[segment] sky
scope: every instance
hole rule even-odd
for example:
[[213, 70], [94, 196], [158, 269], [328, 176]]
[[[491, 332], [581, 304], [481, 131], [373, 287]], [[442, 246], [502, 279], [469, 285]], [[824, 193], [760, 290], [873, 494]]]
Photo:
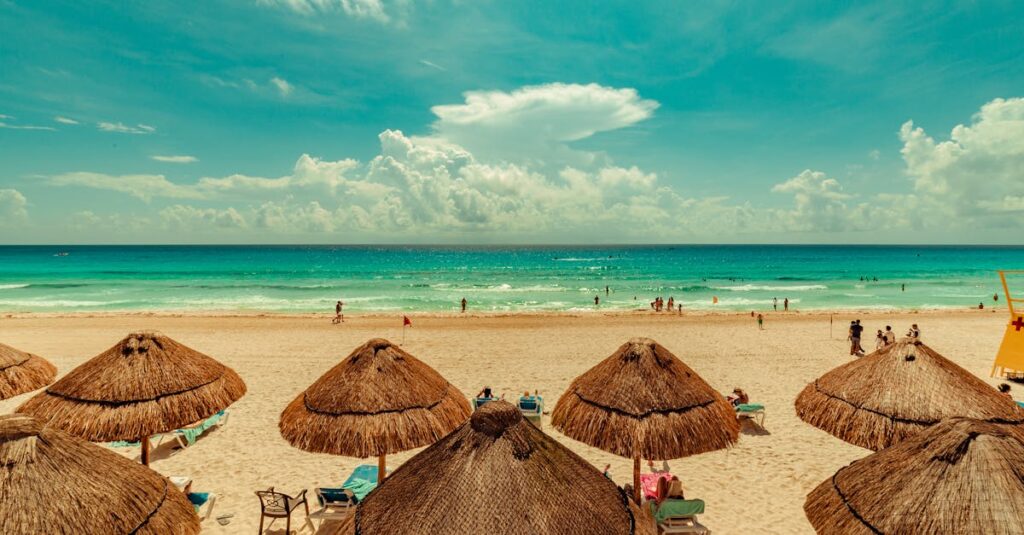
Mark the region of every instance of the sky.
[[1024, 208], [1024, 4], [1017, 2], [646, 2], [434, 0], [286, 0], [175, 2], [0, 1], [0, 243], [434, 243], [471, 244], [662, 243], [925, 243], [1021, 244]]

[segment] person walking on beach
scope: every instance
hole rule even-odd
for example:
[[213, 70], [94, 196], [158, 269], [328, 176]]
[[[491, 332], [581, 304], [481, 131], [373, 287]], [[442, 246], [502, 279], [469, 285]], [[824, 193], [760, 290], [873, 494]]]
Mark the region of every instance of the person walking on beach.
[[461, 300], [461, 313], [465, 313], [466, 312], [467, 304], [467, 300], [463, 297]]
[[758, 329], [760, 330], [764, 330], [763, 323], [763, 315], [759, 313], [758, 315], [757, 313], [757, 319]]
[[774, 311], [777, 311], [778, 307], [778, 301], [777, 297], [773, 297], [773, 307]]
[[863, 356], [864, 354], [861, 344], [861, 339], [863, 328], [860, 324], [859, 320], [854, 320], [851, 324], [849, 332], [849, 338], [851, 343], [850, 354], [852, 356]]
[[785, 299], [784, 297], [784, 311], [787, 312], [788, 312], [789, 308], [789, 300], [787, 296]]
[[343, 322], [343, 315], [342, 311], [343, 307], [343, 303], [341, 300], [337, 300], [335, 308], [335, 316], [331, 323], [335, 324], [339, 324]]

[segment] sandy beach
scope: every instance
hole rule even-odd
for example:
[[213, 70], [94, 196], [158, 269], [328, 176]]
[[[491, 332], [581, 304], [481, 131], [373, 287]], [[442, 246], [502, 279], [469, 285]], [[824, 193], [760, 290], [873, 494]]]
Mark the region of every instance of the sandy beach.
[[[806, 493], [841, 467], [869, 453], [803, 423], [796, 417], [792, 401], [809, 381], [849, 359], [845, 327], [856, 316], [866, 325], [865, 348], [874, 349], [874, 331], [888, 324], [900, 335], [913, 323], [921, 325], [923, 342], [991, 384], [999, 383], [988, 376], [1006, 319], [1005, 312], [982, 311], [837, 315], [830, 337], [828, 314], [767, 313], [763, 332], [749, 315], [591, 314], [414, 316], [403, 347], [437, 370], [469, 397], [486, 385], [512, 399], [525, 390], [540, 390], [549, 411], [572, 379], [606, 357], [630, 337], [648, 336], [663, 344], [723, 393], [739, 385], [768, 408], [764, 432], [746, 426], [736, 448], [669, 462], [673, 472], [682, 479], [688, 497], [705, 499], [707, 510], [700, 520], [717, 534], [760, 533], [814, 533], [802, 510]], [[24, 314], [0, 318], [0, 342], [49, 358], [63, 374], [136, 330], [155, 329], [234, 368], [247, 383], [248, 393], [231, 407], [230, 421], [185, 450], [173, 451], [165, 445], [154, 452], [153, 469], [165, 475], [186, 475], [194, 479], [193, 491], [215, 493], [217, 501], [211, 517], [202, 523], [205, 533], [252, 533], [259, 524], [259, 504], [254, 492], [272, 486], [287, 493], [340, 484], [352, 468], [368, 460], [307, 453], [290, 447], [278, 433], [278, 416], [289, 401], [362, 342], [377, 336], [402, 341], [401, 316], [347, 316], [343, 326], [332, 325], [328, 316], [218, 315], [42, 315]], [[545, 415], [545, 431], [599, 468], [610, 462], [612, 477], [620, 484], [630, 481], [630, 461], [573, 441], [552, 430]], [[6, 414], [30, 397], [31, 393], [0, 402], [0, 411]], [[389, 464], [396, 467], [416, 451], [390, 456]], [[221, 527], [212, 517], [233, 513], [230, 524]], [[284, 533], [284, 523], [279, 520], [268, 533]], [[126, 456], [138, 456], [137, 450], [118, 449]], [[1014, 389], [1015, 399], [1023, 399], [1024, 389]]]

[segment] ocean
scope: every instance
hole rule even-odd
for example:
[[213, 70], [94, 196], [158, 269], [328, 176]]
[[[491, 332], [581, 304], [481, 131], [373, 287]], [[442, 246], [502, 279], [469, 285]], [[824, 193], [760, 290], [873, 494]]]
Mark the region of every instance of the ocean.
[[209, 311], [332, 312], [335, 301], [343, 300], [346, 312], [454, 312], [464, 296], [471, 312], [647, 310], [655, 297], [672, 298], [686, 310], [770, 310], [774, 299], [789, 299], [793, 310], [842, 310], [961, 309], [992, 304], [992, 294], [1002, 291], [996, 269], [1024, 268], [1024, 247], [870, 246], [684, 246], [534, 247], [300, 246], [0, 246], [0, 312], [129, 311]]

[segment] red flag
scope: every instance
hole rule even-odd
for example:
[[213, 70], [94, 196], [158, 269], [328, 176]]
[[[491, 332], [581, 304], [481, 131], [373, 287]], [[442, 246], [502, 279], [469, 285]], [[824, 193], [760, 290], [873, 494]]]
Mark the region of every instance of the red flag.
[[407, 326], [411, 326], [412, 324], [411, 320], [406, 316], [403, 316], [403, 327]]

